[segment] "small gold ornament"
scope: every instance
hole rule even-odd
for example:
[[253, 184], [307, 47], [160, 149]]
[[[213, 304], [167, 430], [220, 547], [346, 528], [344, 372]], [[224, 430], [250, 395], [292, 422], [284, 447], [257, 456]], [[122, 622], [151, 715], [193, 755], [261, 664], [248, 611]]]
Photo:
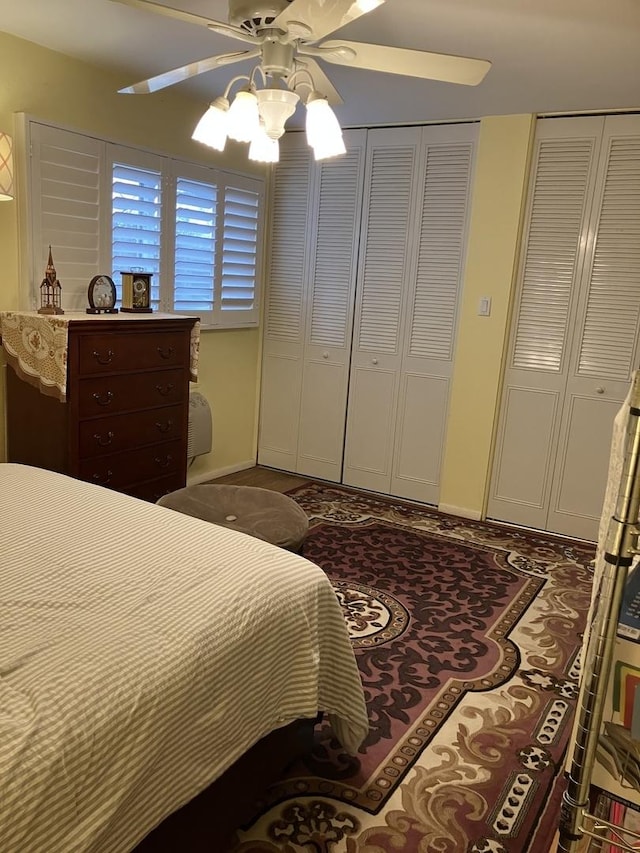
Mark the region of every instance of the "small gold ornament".
[[47, 266], [45, 272], [45, 276], [40, 286], [40, 296], [41, 306], [38, 310], [39, 314], [55, 315], [64, 314], [61, 304], [61, 294], [62, 290], [60, 281], [58, 280], [56, 270], [53, 263], [51, 246], [49, 246], [49, 253]]

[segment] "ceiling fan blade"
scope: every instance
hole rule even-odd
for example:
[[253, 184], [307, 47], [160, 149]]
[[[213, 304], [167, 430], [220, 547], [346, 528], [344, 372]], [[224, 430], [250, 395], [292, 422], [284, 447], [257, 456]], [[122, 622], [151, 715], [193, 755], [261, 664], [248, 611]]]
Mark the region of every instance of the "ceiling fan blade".
[[149, 94], [219, 67], [260, 56], [261, 50], [257, 48], [253, 50], [211, 57], [174, 69], [119, 90], [119, 93], [130, 94]]
[[363, 43], [339, 40], [327, 41], [316, 47], [301, 46], [300, 52], [321, 58], [331, 63], [377, 71], [467, 85], [477, 85], [482, 81], [491, 66], [491, 61], [478, 59]]
[[273, 20], [273, 26], [287, 31], [296, 38], [302, 38], [308, 41], [315, 41], [380, 6], [386, 0], [294, 0]]
[[153, 12], [177, 20], [205, 27], [227, 36], [245, 41], [255, 41], [255, 39], [243, 30], [228, 23], [222, 22], [153, 2], [153, 0], [111, 0], [130, 7]]
[[332, 106], [343, 104], [343, 100], [324, 71], [316, 61], [308, 56], [303, 56], [297, 55], [295, 61], [295, 66], [296, 70], [301, 69], [307, 70], [312, 76], [315, 88], [318, 92], [327, 97], [329, 104]]

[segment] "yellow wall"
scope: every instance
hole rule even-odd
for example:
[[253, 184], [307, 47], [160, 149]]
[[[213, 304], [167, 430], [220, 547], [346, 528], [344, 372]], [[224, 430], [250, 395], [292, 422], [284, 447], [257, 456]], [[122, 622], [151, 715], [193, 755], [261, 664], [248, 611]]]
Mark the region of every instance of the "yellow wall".
[[[0, 32], [0, 129], [13, 133], [15, 113], [20, 112], [119, 142], [137, 145], [212, 165], [251, 170], [252, 164], [246, 159], [246, 147], [229, 143], [223, 156], [190, 141], [190, 133], [206, 105], [171, 92], [162, 92], [147, 96], [117, 95], [117, 89], [132, 81]], [[207, 331], [202, 333], [199, 389], [211, 400], [214, 411], [216, 445], [212, 454], [197, 460], [193, 471], [222, 469], [254, 458], [256, 390], [258, 378], [258, 329], [247, 330]], [[22, 200], [21, 194], [16, 202], [0, 202], [0, 310], [18, 309], [18, 206]], [[0, 460], [4, 459], [4, 370], [0, 370]], [[58, 269], [63, 285], [65, 271]]]
[[[493, 431], [505, 342], [533, 120], [531, 116], [488, 117], [482, 121], [474, 189], [466, 277], [463, 293], [441, 493], [441, 507], [473, 516], [481, 515], [487, 489]], [[244, 147], [236, 145], [220, 156], [190, 141], [190, 132], [205, 105], [180, 96], [177, 90], [139, 97], [118, 95], [116, 90], [130, 81], [0, 32], [0, 129], [12, 131], [14, 113], [20, 112], [119, 141], [232, 168], [250, 169]], [[249, 463], [255, 458], [260, 345], [259, 330], [203, 331], [199, 388], [212, 403], [214, 418], [214, 453], [197, 459], [189, 475], [195, 476]], [[0, 310], [18, 308], [18, 208], [19, 201], [0, 204]], [[480, 295], [492, 297], [491, 317], [478, 317], [476, 311]], [[4, 392], [0, 386], [0, 415], [4, 415]], [[0, 460], [4, 442], [0, 418]]]
[[[531, 144], [535, 121], [529, 114], [482, 119], [476, 166], [464, 287], [457, 339], [440, 499], [440, 508], [480, 519], [484, 511], [489, 480], [494, 423], [499, 403], [504, 350], [506, 346], [512, 292], [517, 264], [520, 223], [526, 190]], [[483, 295], [491, 298], [491, 316], [478, 316], [478, 303]]]

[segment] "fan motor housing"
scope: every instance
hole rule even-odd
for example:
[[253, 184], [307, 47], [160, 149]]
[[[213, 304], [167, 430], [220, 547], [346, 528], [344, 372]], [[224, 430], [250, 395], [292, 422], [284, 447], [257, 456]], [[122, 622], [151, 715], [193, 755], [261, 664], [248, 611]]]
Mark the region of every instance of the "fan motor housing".
[[253, 34], [271, 26], [272, 21], [289, 5], [290, 0], [229, 0], [229, 22]]

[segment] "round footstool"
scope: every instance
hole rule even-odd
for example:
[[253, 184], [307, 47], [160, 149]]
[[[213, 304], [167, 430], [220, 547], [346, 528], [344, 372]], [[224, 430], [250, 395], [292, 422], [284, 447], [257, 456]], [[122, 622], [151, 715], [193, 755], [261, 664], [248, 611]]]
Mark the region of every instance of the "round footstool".
[[295, 501], [281, 493], [256, 487], [219, 484], [200, 484], [179, 489], [160, 498], [158, 504], [200, 519], [246, 533], [292, 551], [299, 551], [308, 529], [308, 519], [306, 514]]

